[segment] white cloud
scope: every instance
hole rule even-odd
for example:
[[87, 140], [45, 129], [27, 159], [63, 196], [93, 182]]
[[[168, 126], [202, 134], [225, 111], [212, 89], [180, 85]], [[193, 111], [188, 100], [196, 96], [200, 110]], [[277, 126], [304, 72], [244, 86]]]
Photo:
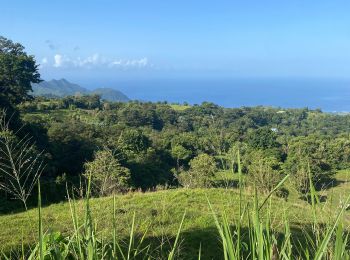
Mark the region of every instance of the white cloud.
[[86, 58], [82, 59], [79, 57], [73, 62], [76, 67], [89, 67], [101, 65], [104, 65], [105, 62], [103, 58], [102, 59], [98, 53], [91, 55]]
[[[108, 59], [102, 56], [97, 53], [92, 55], [85, 58], [78, 57], [76, 58], [71, 58], [65, 55], [59, 54], [54, 55], [54, 63], [51, 65], [56, 68], [64, 67], [89, 68], [103, 67], [110, 68], [130, 69], [133, 68], [142, 68], [146, 67], [150, 65], [148, 60], [146, 57], [138, 59]], [[47, 63], [49, 59], [45, 58], [45, 63]]]
[[147, 58], [140, 58], [142, 59], [125, 60], [121, 60], [123, 59], [112, 61], [109, 65], [112, 67], [146, 67], [149, 63]]
[[62, 55], [58, 54], [57, 53], [54, 57], [54, 62], [53, 66], [59, 68], [57, 67], [62, 67], [62, 66], [64, 62], [64, 57]]

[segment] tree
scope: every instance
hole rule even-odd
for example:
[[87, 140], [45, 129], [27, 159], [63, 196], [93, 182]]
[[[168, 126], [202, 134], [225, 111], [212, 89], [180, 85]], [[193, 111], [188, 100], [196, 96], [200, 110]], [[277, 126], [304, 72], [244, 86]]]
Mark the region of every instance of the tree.
[[293, 182], [294, 186], [301, 195], [307, 194], [310, 190], [310, 178], [314, 186], [321, 187], [324, 185], [329, 185], [331, 175], [333, 173], [329, 158], [327, 154], [330, 150], [329, 145], [330, 141], [324, 140], [319, 136], [310, 135], [306, 137], [298, 137], [291, 140], [288, 145], [288, 155], [284, 165], [285, 172], [291, 175], [291, 179]]
[[310, 191], [310, 175], [313, 186], [317, 181], [319, 177], [317, 173], [313, 172], [312, 171], [309, 162], [309, 158], [304, 156], [300, 156], [300, 154], [296, 155], [290, 156], [285, 164], [285, 168], [286, 172], [290, 173], [291, 177], [292, 183], [294, 187], [300, 195], [307, 195]]
[[216, 164], [214, 158], [207, 154], [201, 154], [194, 158], [190, 162], [190, 167], [189, 171], [186, 171], [179, 174], [179, 181], [184, 187], [193, 188], [206, 188], [211, 186], [211, 179], [214, 175], [217, 170]]
[[248, 169], [248, 173], [247, 180], [249, 184], [254, 185], [258, 189], [264, 192], [269, 192], [280, 182], [282, 175], [282, 167], [281, 169], [282, 163], [278, 159], [273, 156], [264, 155], [266, 153], [262, 150], [254, 150], [248, 155], [249, 157], [248, 161], [249, 161]]
[[24, 50], [24, 46], [18, 43], [15, 43], [4, 37], [0, 36], [0, 100], [5, 99], [13, 105], [17, 104], [30, 98], [30, 92], [32, 89], [31, 83], [40, 83], [40, 75], [38, 71], [38, 66], [33, 56], [27, 54]]
[[6, 121], [5, 110], [0, 111], [0, 189], [14, 197], [16, 199], [21, 201], [27, 210], [27, 200], [30, 195], [42, 172], [44, 167], [43, 166], [41, 158], [41, 153], [36, 152], [35, 145], [27, 134], [22, 138], [18, 138], [16, 135], [17, 133], [10, 130], [8, 121]]
[[253, 148], [262, 149], [267, 149], [277, 147], [279, 145], [276, 140], [277, 136], [277, 134], [270, 129], [266, 127], [265, 127], [249, 132], [247, 136], [247, 144]]
[[120, 134], [118, 141], [118, 146], [127, 154], [131, 156], [139, 153], [144, 152], [151, 146], [151, 142], [147, 136], [142, 133], [142, 131], [138, 130], [131, 129], [127, 129]]
[[350, 142], [349, 138], [335, 138], [337, 139], [332, 139], [328, 144], [328, 148], [327, 150], [329, 162], [330, 162], [333, 168], [338, 169], [346, 169], [350, 167]]
[[66, 173], [70, 176], [76, 175], [82, 171], [84, 162], [92, 159], [93, 153], [99, 145], [103, 144], [98, 142], [100, 132], [96, 130], [95, 126], [84, 123], [77, 120], [70, 119], [63, 122], [53, 122], [48, 129], [49, 146], [47, 148], [52, 155], [52, 160], [50, 160], [50, 165], [52, 168], [52, 173], [61, 174]]
[[171, 152], [172, 156], [176, 159], [177, 166], [177, 170], [179, 170], [180, 166], [180, 160], [184, 160], [190, 157], [192, 153], [191, 152], [191, 151], [186, 149], [186, 148], [181, 145], [178, 144], [173, 146]]
[[[35, 83], [40, 82], [40, 75], [38, 72], [38, 66], [36, 65], [34, 57], [26, 54], [22, 45], [18, 43], [13, 43], [12, 41], [0, 36], [0, 109], [6, 109], [5, 121], [9, 122], [8, 127], [12, 130], [18, 131], [22, 125], [18, 109], [14, 106], [21, 102], [30, 98], [30, 96], [28, 92], [32, 90], [31, 83]], [[25, 134], [20, 133], [19, 135], [24, 136]]]
[[94, 155], [94, 160], [84, 164], [85, 170], [84, 175], [87, 179], [90, 178], [92, 186], [92, 192], [97, 195], [104, 196], [110, 194], [114, 192], [122, 192], [127, 190], [130, 186], [130, 179], [131, 177], [129, 169], [122, 166], [116, 158], [112, 150], [108, 149], [97, 151]]

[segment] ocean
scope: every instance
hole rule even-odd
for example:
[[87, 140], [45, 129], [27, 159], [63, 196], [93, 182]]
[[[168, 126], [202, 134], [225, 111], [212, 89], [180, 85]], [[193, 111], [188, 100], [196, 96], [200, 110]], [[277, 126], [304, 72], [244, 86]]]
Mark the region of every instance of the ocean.
[[92, 84], [98, 87], [111, 87], [119, 90], [126, 94], [129, 98], [144, 101], [162, 101], [197, 104], [207, 101], [226, 107], [257, 106], [259, 105], [288, 108], [302, 108], [307, 107], [313, 109], [319, 108], [326, 112], [350, 112], [350, 80], [340, 79], [266, 79], [191, 79], [172, 79], [114, 80], [98, 81]]

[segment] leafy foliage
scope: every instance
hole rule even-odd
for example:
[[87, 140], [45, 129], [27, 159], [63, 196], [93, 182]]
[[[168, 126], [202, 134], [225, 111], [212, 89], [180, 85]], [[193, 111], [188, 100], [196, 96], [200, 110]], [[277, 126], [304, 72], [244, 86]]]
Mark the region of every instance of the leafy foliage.
[[250, 183], [252, 187], [256, 187], [259, 190], [266, 192], [272, 191], [275, 186], [281, 181], [282, 177], [282, 164], [276, 157], [267, 155], [265, 153], [263, 150], [254, 150], [248, 154], [249, 159], [249, 163], [247, 167], [248, 169], [248, 174], [247, 179], [249, 184]]
[[30, 98], [29, 91], [33, 90], [32, 89], [31, 84], [40, 82], [40, 75], [38, 72], [38, 66], [35, 61], [34, 56], [29, 55], [24, 51], [24, 47], [20, 43], [15, 43], [10, 40], [0, 36], [0, 97], [4, 98], [12, 104], [17, 104], [21, 102]]
[[190, 167], [189, 171], [181, 172], [179, 175], [179, 181], [182, 186], [189, 188], [199, 188], [197, 187], [207, 188], [211, 186], [211, 180], [217, 170], [216, 164], [214, 158], [206, 154], [200, 154], [189, 162]]
[[91, 180], [93, 194], [101, 196], [105, 196], [117, 192], [121, 192], [125, 191], [130, 188], [130, 178], [131, 178], [129, 169], [122, 167], [112, 150], [105, 149], [95, 152], [93, 161], [87, 162], [84, 165], [85, 170], [84, 175], [86, 178]]

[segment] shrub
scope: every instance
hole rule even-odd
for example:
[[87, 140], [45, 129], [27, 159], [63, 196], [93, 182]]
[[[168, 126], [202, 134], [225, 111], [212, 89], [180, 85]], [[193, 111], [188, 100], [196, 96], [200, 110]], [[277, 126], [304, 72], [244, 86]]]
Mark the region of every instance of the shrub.
[[189, 162], [190, 167], [189, 171], [185, 171], [179, 174], [179, 181], [182, 186], [189, 188], [206, 188], [211, 186], [211, 179], [214, 175], [217, 170], [215, 161], [213, 157], [206, 154], [200, 154]]
[[[291, 175], [291, 179], [296, 190], [302, 195], [306, 195], [310, 190], [310, 179], [314, 186], [320, 187], [329, 185], [333, 172], [332, 166], [330, 162], [329, 156], [326, 155], [329, 150], [329, 142], [313, 136], [309, 137], [300, 137], [296, 138], [288, 144], [288, 155], [284, 165], [285, 172]], [[335, 154], [340, 154], [340, 152], [336, 152]]]
[[112, 150], [108, 149], [97, 151], [94, 155], [94, 160], [90, 162], [84, 163], [85, 171], [84, 176], [87, 178], [91, 178], [92, 188], [93, 194], [102, 196], [110, 194], [116, 192], [122, 192], [126, 190], [130, 187], [130, 179], [131, 177], [129, 169], [122, 166], [116, 158]]
[[263, 150], [258, 150], [250, 152], [248, 160], [250, 164], [247, 166], [248, 172], [247, 181], [249, 185], [255, 185], [256, 188], [264, 192], [270, 192], [280, 181], [282, 177], [282, 168], [281, 170], [282, 163], [275, 157], [270, 155], [266, 155]]

